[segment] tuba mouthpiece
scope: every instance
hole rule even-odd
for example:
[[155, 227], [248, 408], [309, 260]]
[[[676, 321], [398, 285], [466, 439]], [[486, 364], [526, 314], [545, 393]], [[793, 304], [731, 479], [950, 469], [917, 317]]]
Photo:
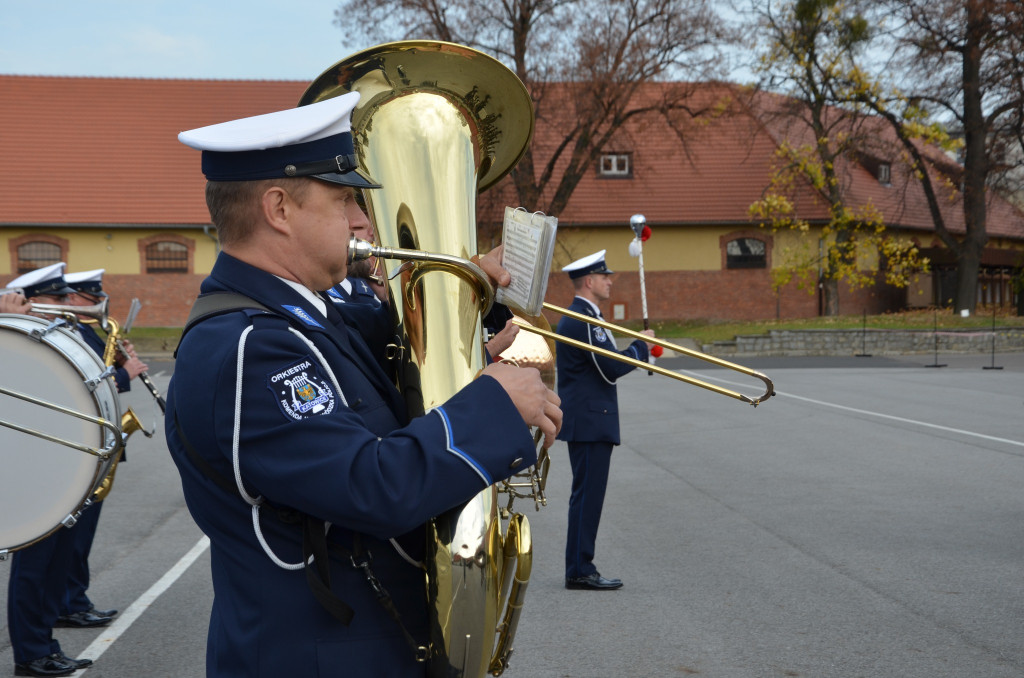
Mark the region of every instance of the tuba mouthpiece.
[[348, 250], [348, 263], [365, 260], [374, 255], [374, 246], [368, 241], [352, 236], [349, 241]]

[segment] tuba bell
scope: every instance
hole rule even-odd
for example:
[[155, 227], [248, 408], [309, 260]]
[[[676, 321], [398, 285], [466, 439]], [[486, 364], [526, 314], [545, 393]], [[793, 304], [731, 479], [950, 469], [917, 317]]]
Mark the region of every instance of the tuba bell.
[[[365, 199], [379, 242], [386, 246], [439, 253], [466, 261], [477, 253], [475, 196], [506, 175], [525, 153], [534, 129], [533, 105], [525, 86], [511, 70], [486, 54], [457, 44], [429, 41], [407, 41], [381, 45], [348, 57], [318, 76], [301, 97], [300, 106], [356, 90], [362, 96], [352, 115], [352, 132], [360, 166], [383, 185], [382, 189], [366, 192]], [[428, 671], [431, 677], [473, 677], [501, 673], [506, 666], [529, 575], [532, 550], [528, 520], [498, 509], [497, 488], [492, 485], [465, 504], [431, 520], [428, 526], [427, 593], [432, 627]], [[407, 263], [388, 276], [395, 325], [401, 340], [397, 381], [413, 417], [444, 402], [476, 376], [486, 363], [481, 317], [494, 293], [468, 276], [438, 265]]]

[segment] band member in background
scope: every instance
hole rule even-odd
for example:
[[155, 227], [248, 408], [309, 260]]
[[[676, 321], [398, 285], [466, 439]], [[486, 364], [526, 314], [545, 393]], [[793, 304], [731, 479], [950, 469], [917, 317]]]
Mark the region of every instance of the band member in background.
[[[633, 366], [558, 342], [556, 348], [557, 383], [564, 410], [564, 423], [558, 438], [567, 441], [573, 479], [569, 505], [565, 568], [565, 585], [567, 589], [608, 590], [622, 588], [621, 579], [602, 577], [593, 562], [597, 535], [607, 484], [613, 447], [620, 443], [616, 380], [633, 370]], [[568, 310], [595, 318], [602, 318], [599, 304], [610, 299], [612, 271], [607, 268], [603, 250], [571, 263], [562, 269], [572, 280], [576, 295]], [[624, 351], [619, 351], [609, 331], [576, 319], [562, 317], [557, 326], [557, 334], [647, 362], [650, 345], [636, 339]], [[644, 330], [644, 334], [654, 337], [653, 330]]]
[[[76, 627], [83, 628], [107, 625], [117, 613], [117, 609], [97, 609], [87, 595], [90, 578], [88, 559], [98, 524], [103, 502], [99, 501], [86, 508], [72, 530], [74, 534], [74, 552], [70, 562], [66, 588], [62, 600], [61, 613], [56, 623], [57, 627]], [[67, 273], [64, 280], [75, 293], [68, 295], [66, 303], [71, 306], [89, 307], [102, 302], [107, 296], [102, 287], [103, 268], [79, 273]], [[130, 391], [131, 381], [149, 367], [138, 358], [130, 342], [123, 341], [124, 353], [117, 352], [115, 360], [115, 382], [119, 393]], [[105, 353], [107, 340], [99, 336], [87, 318], [80, 317], [77, 328], [80, 335], [102, 360]]]
[[[66, 657], [52, 631], [57, 622], [74, 551], [75, 527], [58, 529], [49, 536], [13, 553], [9, 577], [8, 596], [8, 629], [15, 662], [15, 676], [69, 676], [77, 669], [92, 665], [92, 660]], [[30, 303], [66, 305], [68, 297], [75, 291], [66, 285], [63, 273], [66, 264], [59, 262], [22, 275], [8, 283], [8, 289], [20, 289], [23, 296]]]
[[[196, 320], [185, 328], [167, 398], [166, 434], [190, 512], [210, 539], [214, 598], [207, 645], [207, 676], [279, 676], [424, 677], [426, 665], [416, 660], [427, 640], [426, 578], [422, 563], [426, 521], [536, 462], [530, 426], [539, 426], [550, 446], [562, 420], [558, 397], [544, 386], [538, 371], [493, 363], [449, 400], [414, 420], [408, 417], [402, 397], [376, 359], [382, 342], [393, 341], [348, 325], [343, 313], [354, 304], [334, 304], [319, 294], [346, 278], [350, 225], [364, 219], [355, 192], [377, 187], [357, 169], [348, 118], [360, 95], [351, 93], [306, 106], [180, 133], [179, 140], [201, 151], [207, 202], [223, 248], [193, 310]], [[228, 308], [206, 309], [209, 301], [229, 302]]]

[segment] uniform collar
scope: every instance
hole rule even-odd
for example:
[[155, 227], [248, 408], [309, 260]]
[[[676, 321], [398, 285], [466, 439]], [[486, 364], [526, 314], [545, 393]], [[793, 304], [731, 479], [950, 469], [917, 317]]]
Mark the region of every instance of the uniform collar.
[[600, 310], [598, 306], [591, 301], [581, 296], [576, 295], [576, 299], [580, 300], [590, 307], [595, 313], [596, 317], [601, 318], [603, 317]]
[[282, 313], [287, 317], [297, 318], [308, 328], [326, 331], [325, 316], [311, 298], [307, 296], [283, 279], [221, 251], [209, 277], [201, 286], [201, 292], [214, 291], [218, 289], [226, 289], [239, 292], [270, 308]]
[[327, 314], [326, 309], [326, 304], [324, 300], [309, 289], [297, 282], [286, 279], [275, 275], [276, 278], [290, 287], [303, 297], [326, 318]]

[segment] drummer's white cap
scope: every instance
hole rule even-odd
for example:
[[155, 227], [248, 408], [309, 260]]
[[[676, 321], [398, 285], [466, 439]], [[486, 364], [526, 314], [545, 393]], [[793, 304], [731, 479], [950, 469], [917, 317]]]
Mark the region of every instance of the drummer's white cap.
[[42, 295], [60, 296], [76, 292], [67, 285], [63, 273], [66, 266], [65, 262], [59, 262], [26, 273], [7, 283], [7, 289], [20, 289], [26, 298]]
[[579, 278], [591, 274], [611, 274], [615, 272], [607, 268], [605, 261], [606, 250], [602, 250], [577, 260], [563, 267], [562, 271], [568, 273], [571, 279]]
[[65, 280], [68, 286], [78, 292], [82, 292], [92, 294], [103, 294], [102, 279], [105, 269], [96, 269], [94, 270], [65, 274]]
[[181, 142], [202, 152], [202, 171], [209, 181], [245, 181], [288, 177], [309, 176], [333, 183], [362, 188], [380, 188], [358, 169], [351, 131], [351, 114], [360, 98], [358, 91], [345, 94], [305, 106], [239, 119], [182, 132], [177, 136]]

